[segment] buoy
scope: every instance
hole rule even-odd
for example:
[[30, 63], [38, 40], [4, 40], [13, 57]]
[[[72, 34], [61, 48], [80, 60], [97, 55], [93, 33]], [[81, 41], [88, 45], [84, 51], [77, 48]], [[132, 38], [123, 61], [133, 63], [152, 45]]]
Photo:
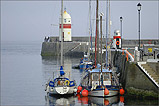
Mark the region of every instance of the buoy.
[[122, 87], [120, 90], [120, 94], [123, 95], [125, 91], [124, 90]]
[[77, 94], [78, 94], [82, 91], [77, 90]]
[[88, 90], [84, 89], [82, 92], [82, 96], [88, 96]]
[[88, 104], [88, 97], [82, 97], [82, 103], [84, 104]]
[[77, 88], [81, 93], [82, 87], [81, 86], [77, 86], [79, 87]]
[[105, 87], [104, 94], [105, 95], [109, 95], [109, 90], [106, 88]]
[[124, 103], [122, 102], [124, 102], [124, 97], [122, 96], [120, 96], [120, 102]]
[[105, 99], [104, 100], [104, 105], [107, 105], [105, 106], [109, 105], [109, 100]]

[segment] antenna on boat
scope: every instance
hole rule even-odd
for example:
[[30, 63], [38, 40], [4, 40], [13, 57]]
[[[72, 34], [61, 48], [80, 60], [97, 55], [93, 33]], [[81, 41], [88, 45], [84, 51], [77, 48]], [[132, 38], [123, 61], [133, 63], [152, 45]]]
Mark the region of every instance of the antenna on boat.
[[61, 66], [63, 66], [63, 0], [61, 0]]

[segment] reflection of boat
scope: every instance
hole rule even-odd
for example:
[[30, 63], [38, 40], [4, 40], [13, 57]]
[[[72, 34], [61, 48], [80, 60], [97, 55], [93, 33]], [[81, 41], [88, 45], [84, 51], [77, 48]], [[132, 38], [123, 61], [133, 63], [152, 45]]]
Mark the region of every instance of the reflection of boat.
[[91, 97], [92, 96], [86, 97], [80, 96], [80, 94], [77, 94], [78, 99], [78, 103], [84, 104], [88, 104], [92, 106], [124, 106], [124, 97], [122, 96], [118, 97], [120, 96], [107, 97], [107, 98]]
[[91, 103], [92, 104], [101, 105], [99, 106], [103, 105], [101, 106], [106, 105], [113, 105], [114, 103], [114, 105], [118, 103], [119, 101], [118, 97], [119, 98], [118, 96], [112, 96], [114, 97], [103, 98], [93, 97], [89, 97], [89, 99]]
[[49, 95], [45, 96], [46, 106], [57, 106], [61, 105], [59, 106], [70, 105], [75, 105], [75, 100], [74, 96], [66, 97], [60, 97], [56, 96], [58, 97], [47, 96]]

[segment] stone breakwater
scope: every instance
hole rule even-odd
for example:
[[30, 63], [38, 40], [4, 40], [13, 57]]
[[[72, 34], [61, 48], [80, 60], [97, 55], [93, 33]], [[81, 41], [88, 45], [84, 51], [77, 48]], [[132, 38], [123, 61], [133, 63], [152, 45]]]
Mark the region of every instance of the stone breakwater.
[[[77, 56], [81, 57], [83, 54], [83, 53], [88, 51], [88, 45], [89, 37], [72, 37], [72, 42], [64, 42], [64, 55], [67, 56], [73, 56], [77, 57]], [[46, 41], [42, 43], [41, 55], [44, 56], [55, 56], [60, 55], [60, 51], [61, 43], [59, 41], [59, 37], [49, 37], [49, 39], [46, 43]], [[128, 51], [131, 53], [133, 53], [135, 46], [138, 46], [138, 40], [124, 40], [123, 38], [122, 42], [123, 40], [123, 48], [132, 49]], [[159, 45], [159, 40], [155, 39], [157, 40], [141, 40], [141, 47], [144, 44], [152, 44]], [[94, 45], [95, 38], [93, 36], [92, 41], [92, 47], [94, 48], [95, 43]], [[103, 47], [105, 44], [105, 40], [103, 37]], [[111, 42], [107, 42], [110, 43], [111, 43]], [[110, 40], [112, 41], [112, 39]]]

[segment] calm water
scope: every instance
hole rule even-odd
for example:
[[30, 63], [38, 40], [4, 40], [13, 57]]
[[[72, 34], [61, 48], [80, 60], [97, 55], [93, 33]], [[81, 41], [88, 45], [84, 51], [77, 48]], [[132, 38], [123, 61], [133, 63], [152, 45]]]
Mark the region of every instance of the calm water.
[[[89, 105], [93, 106], [100, 105], [111, 105], [115, 106], [132, 105], [157, 105], [157, 103], [155, 102], [150, 101], [146, 100], [146, 102], [143, 100], [132, 100], [131, 98], [117, 97], [105, 98], [104, 100], [103, 98], [85, 97], [81, 98], [79, 95], [66, 98], [62, 98], [46, 96], [46, 92], [44, 91], [45, 87], [46, 86], [42, 86], [48, 81], [48, 79], [53, 77], [53, 71], [55, 76], [58, 73], [60, 62], [58, 57], [51, 57], [43, 58], [40, 56], [41, 48], [41, 42], [2, 42], [1, 45], [1, 101], [1, 105], [26, 105], [44, 105], [48, 106], [61, 105], [72, 105], [70, 106], [79, 105]], [[76, 80], [77, 86], [80, 82], [81, 71], [80, 73], [80, 71], [76, 69], [72, 69], [72, 66], [79, 63], [79, 58], [71, 58], [65, 57], [64, 60], [65, 68], [72, 71], [69, 72], [72, 80]], [[124, 103], [119, 101], [123, 101], [124, 99]]]

